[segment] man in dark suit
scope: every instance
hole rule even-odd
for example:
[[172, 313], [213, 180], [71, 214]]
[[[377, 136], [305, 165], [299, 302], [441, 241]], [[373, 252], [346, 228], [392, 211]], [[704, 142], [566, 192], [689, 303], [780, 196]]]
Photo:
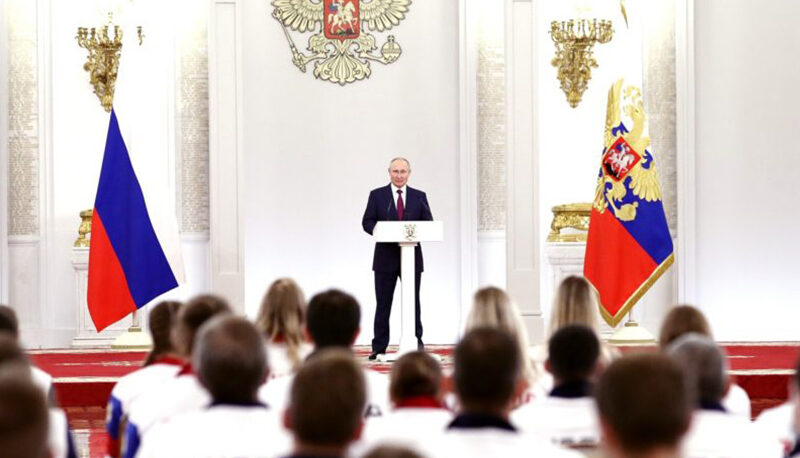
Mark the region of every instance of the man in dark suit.
[[[406, 185], [411, 171], [408, 159], [398, 157], [391, 160], [389, 168], [390, 184], [371, 191], [362, 221], [363, 230], [372, 235], [376, 223], [380, 221], [421, 220], [431, 221], [433, 217], [425, 193]], [[398, 243], [376, 243], [374, 252], [373, 265], [376, 299], [376, 310], [374, 322], [374, 337], [372, 341], [372, 352], [369, 359], [374, 360], [380, 354], [385, 353], [389, 340], [389, 320], [396, 283], [401, 274], [400, 249]], [[423, 259], [420, 245], [415, 248], [415, 332], [418, 342], [418, 348], [423, 349], [419, 294]]]

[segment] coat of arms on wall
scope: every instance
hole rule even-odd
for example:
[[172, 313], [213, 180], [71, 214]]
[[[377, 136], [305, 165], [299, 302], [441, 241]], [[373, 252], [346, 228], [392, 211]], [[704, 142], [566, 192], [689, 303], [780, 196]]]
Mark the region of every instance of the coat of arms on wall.
[[[378, 51], [375, 37], [368, 32], [384, 32], [399, 24], [405, 17], [412, 0], [271, 0], [274, 7], [272, 15], [281, 25], [288, 41], [292, 55], [292, 61], [302, 72], [306, 71], [307, 64], [314, 62], [313, 74], [316, 78], [342, 85], [368, 78], [371, 73], [370, 60], [390, 64], [399, 59], [402, 49], [391, 34]], [[311, 32], [307, 47], [308, 54], [298, 51], [289, 30], [301, 33]]]

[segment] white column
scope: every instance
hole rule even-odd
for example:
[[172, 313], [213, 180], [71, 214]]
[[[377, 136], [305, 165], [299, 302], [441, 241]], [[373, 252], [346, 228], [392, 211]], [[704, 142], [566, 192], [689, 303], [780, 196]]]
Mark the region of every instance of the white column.
[[211, 287], [213, 291], [227, 298], [237, 311], [244, 313], [244, 252], [242, 211], [243, 205], [243, 159], [241, 127], [242, 116], [241, 90], [242, 86], [241, 69], [242, 57], [241, 34], [241, 6], [237, 0], [213, 0], [211, 6], [209, 36], [209, 138], [211, 277]]
[[7, 198], [8, 168], [8, 88], [8, 29], [6, 9], [7, 5], [5, 0], [0, 0], [0, 139], [4, 139], [0, 143], [0, 303], [8, 304], [8, 242], [7, 238], [8, 220], [8, 202]]
[[506, 69], [507, 87], [506, 91], [508, 126], [507, 176], [508, 181], [507, 218], [507, 290], [519, 307], [533, 344], [542, 342], [544, 338], [543, 320], [540, 302], [541, 243], [537, 223], [539, 193], [539, 181], [536, 149], [537, 139], [536, 124], [537, 110], [534, 100], [534, 89], [537, 85], [536, 66], [537, 33], [535, 24], [536, 6], [531, 0], [506, 0]]

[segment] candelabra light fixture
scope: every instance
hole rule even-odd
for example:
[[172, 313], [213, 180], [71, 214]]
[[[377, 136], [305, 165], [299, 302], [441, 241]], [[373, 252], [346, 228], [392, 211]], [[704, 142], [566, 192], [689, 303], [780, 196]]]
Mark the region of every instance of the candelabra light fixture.
[[550, 34], [556, 48], [555, 57], [551, 60], [551, 64], [558, 69], [557, 77], [571, 107], [576, 108], [579, 103], [591, 77], [591, 69], [598, 67], [597, 62], [593, 55], [593, 46], [597, 43], [603, 44], [609, 42], [613, 35], [612, 21], [592, 19], [594, 20], [587, 20], [552, 21]]
[[[87, 59], [83, 66], [84, 70], [90, 73], [90, 83], [106, 112], [111, 112], [113, 104], [114, 92], [122, 46], [123, 30], [117, 25], [113, 24], [112, 13], [108, 13], [108, 24], [98, 28], [79, 27], [76, 38], [79, 46], [88, 51]], [[138, 25], [137, 30], [140, 45], [142, 44], [144, 36], [142, 32], [142, 27]]]

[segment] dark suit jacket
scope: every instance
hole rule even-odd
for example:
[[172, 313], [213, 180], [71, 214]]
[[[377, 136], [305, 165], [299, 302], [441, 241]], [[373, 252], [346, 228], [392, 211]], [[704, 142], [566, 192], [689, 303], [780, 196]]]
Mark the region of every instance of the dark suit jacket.
[[[366, 209], [362, 221], [362, 227], [367, 233], [372, 234], [377, 221], [397, 221], [396, 198], [392, 193], [391, 184], [372, 190], [370, 193]], [[403, 220], [415, 221], [424, 220], [429, 221], [433, 220], [425, 192], [406, 186], [408, 195], [404, 197], [404, 211]], [[394, 272], [400, 270], [400, 246], [396, 243], [376, 243], [373, 260], [373, 270], [380, 272]], [[416, 270], [420, 272], [424, 270], [421, 247], [418, 245], [415, 250], [415, 262]]]

